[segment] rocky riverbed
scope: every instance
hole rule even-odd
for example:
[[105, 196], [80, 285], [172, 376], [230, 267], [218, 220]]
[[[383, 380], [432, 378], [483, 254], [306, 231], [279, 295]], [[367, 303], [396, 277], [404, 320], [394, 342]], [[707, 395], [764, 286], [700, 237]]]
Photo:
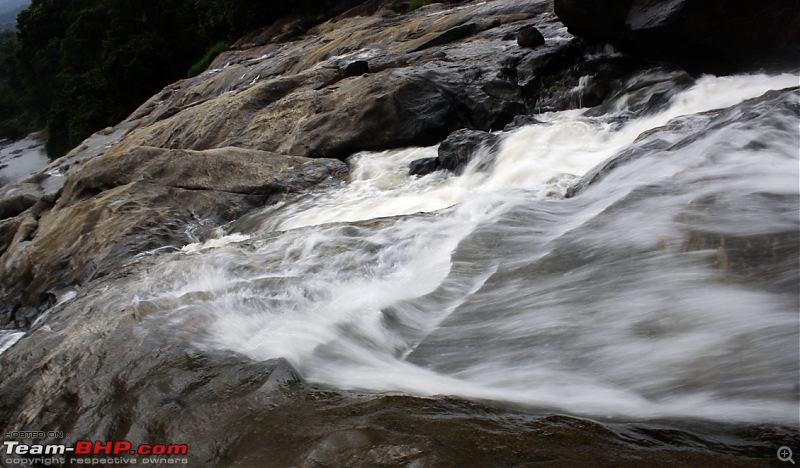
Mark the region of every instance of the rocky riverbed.
[[[634, 1], [611, 9], [597, 1], [584, 9], [571, 2], [493, 0], [434, 4], [403, 14], [372, 1], [305, 32], [276, 26], [244, 38], [199, 76], [171, 84], [117, 126], [98, 133], [40, 172], [0, 189], [0, 430], [64, 432], [46, 443], [121, 439], [144, 443], [187, 443], [193, 465], [264, 466], [408, 466], [574, 464], [739, 466], [774, 460], [777, 446], [800, 447], [798, 420], [798, 316], [797, 124], [800, 116], [796, 58], [767, 41], [765, 61], [732, 60], [728, 54], [702, 71], [703, 55], [721, 50], [725, 28], [691, 58], [685, 42], [658, 49], [667, 38], [697, 41], [685, 11], [715, 25], [713, 15], [672, 1], [663, 10]], [[797, 51], [798, 8], [785, 2], [749, 25], [755, 34], [771, 24], [770, 40]], [[603, 9], [616, 29], [590, 27], [594, 8]], [[713, 79], [700, 71], [768, 74]]]

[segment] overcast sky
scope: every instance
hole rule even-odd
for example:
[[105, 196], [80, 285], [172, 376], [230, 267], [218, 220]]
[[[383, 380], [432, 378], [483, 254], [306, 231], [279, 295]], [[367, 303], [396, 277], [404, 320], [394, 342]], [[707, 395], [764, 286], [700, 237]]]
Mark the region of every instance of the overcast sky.
[[4, 12], [16, 9], [16, 8], [28, 5], [31, 0], [0, 0], [0, 12]]

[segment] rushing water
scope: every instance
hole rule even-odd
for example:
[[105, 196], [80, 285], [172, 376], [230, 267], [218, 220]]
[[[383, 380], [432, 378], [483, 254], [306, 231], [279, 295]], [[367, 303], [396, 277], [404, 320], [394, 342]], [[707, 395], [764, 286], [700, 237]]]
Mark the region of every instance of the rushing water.
[[35, 134], [31, 134], [25, 138], [17, 141], [11, 142], [4, 140], [0, 140], [0, 187], [11, 184], [20, 182], [43, 169], [48, 164], [49, 160], [44, 150], [44, 143], [39, 136]]
[[[625, 115], [631, 96], [621, 96], [611, 114], [588, 118], [581, 109], [544, 115], [541, 123], [508, 134], [493, 164], [478, 161], [461, 176], [436, 173], [418, 179], [405, 175], [409, 161], [436, 154], [436, 147], [354, 155], [351, 182], [341, 188], [308, 195], [247, 216], [214, 237], [164, 256], [140, 290], [135, 302], [149, 313], [150, 327], [165, 321], [195, 331], [197, 346], [237, 351], [257, 360], [285, 357], [310, 381], [341, 388], [426, 395], [444, 394], [525, 404], [544, 410], [613, 418], [697, 417], [720, 421], [798, 423], [798, 298], [797, 294], [798, 168], [798, 120], [760, 110], [749, 117], [733, 113], [708, 123], [713, 116], [679, 117], [731, 106], [769, 91], [798, 85], [798, 76], [701, 77], [692, 87], [672, 96], [668, 106], [641, 116]], [[574, 198], [564, 198], [565, 190], [590, 169], [632, 145], [646, 154], [618, 168]], [[778, 257], [767, 268], [747, 267], [725, 247], [766, 237]], [[670, 122], [660, 134], [637, 141], [641, 134]]]

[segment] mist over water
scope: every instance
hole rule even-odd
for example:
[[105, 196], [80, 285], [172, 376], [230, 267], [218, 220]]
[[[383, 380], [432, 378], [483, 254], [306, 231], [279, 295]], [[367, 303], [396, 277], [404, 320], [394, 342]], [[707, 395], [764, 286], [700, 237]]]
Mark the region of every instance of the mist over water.
[[[644, 115], [622, 118], [631, 96], [619, 97], [616, 112], [589, 118], [582, 109], [543, 115], [541, 124], [524, 127], [508, 135], [493, 163], [478, 159], [461, 177], [440, 172], [419, 178], [406, 176], [409, 161], [436, 155], [436, 147], [353, 155], [350, 184], [266, 208], [231, 225], [221, 237], [186, 246], [182, 252], [166, 255], [136, 299], [137, 307], [160, 311], [149, 320], [166, 320], [196, 330], [198, 346], [236, 351], [257, 360], [285, 357], [310, 381], [347, 389], [427, 395], [445, 394], [529, 405], [542, 410], [611, 418], [699, 417], [713, 420], [797, 424], [800, 374], [796, 243], [798, 230], [798, 119], [765, 109], [727, 112], [708, 125], [713, 116], [692, 114], [728, 107], [768, 91], [799, 85], [797, 75], [705, 77], [671, 98], [667, 106]], [[565, 191], [592, 168], [624, 150], [641, 153], [573, 198], [564, 198]], [[767, 268], [725, 249], [771, 241], [775, 258]], [[670, 123], [656, 135], [641, 134]]]

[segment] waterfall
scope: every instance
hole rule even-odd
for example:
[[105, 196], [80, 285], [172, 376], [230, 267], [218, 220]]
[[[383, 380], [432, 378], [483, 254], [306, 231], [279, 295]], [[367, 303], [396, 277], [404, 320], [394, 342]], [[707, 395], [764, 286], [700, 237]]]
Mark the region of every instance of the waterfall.
[[[196, 347], [236, 351], [254, 360], [287, 358], [308, 381], [347, 390], [455, 396], [504, 402], [599, 418], [698, 417], [718, 421], [796, 423], [798, 385], [796, 261], [798, 182], [797, 120], [765, 104], [753, 109], [734, 106], [769, 90], [798, 86], [797, 75], [703, 77], [654, 111], [628, 116], [632, 95], [620, 95], [612, 113], [589, 117], [583, 109], [543, 114], [538, 123], [507, 133], [497, 154], [475, 159], [461, 176], [440, 172], [417, 178], [406, 175], [409, 161], [436, 155], [436, 146], [352, 155], [352, 180], [339, 188], [308, 194], [250, 214], [207, 238], [161, 257], [130, 302], [147, 317], [141, 327], [168, 324], [192, 331]], [[593, 168], [626, 150], [639, 154], [574, 197], [565, 198], [566, 190]], [[776, 266], [760, 268], [736, 244], [770, 244]], [[634, 98], [647, 103], [649, 94]]]

